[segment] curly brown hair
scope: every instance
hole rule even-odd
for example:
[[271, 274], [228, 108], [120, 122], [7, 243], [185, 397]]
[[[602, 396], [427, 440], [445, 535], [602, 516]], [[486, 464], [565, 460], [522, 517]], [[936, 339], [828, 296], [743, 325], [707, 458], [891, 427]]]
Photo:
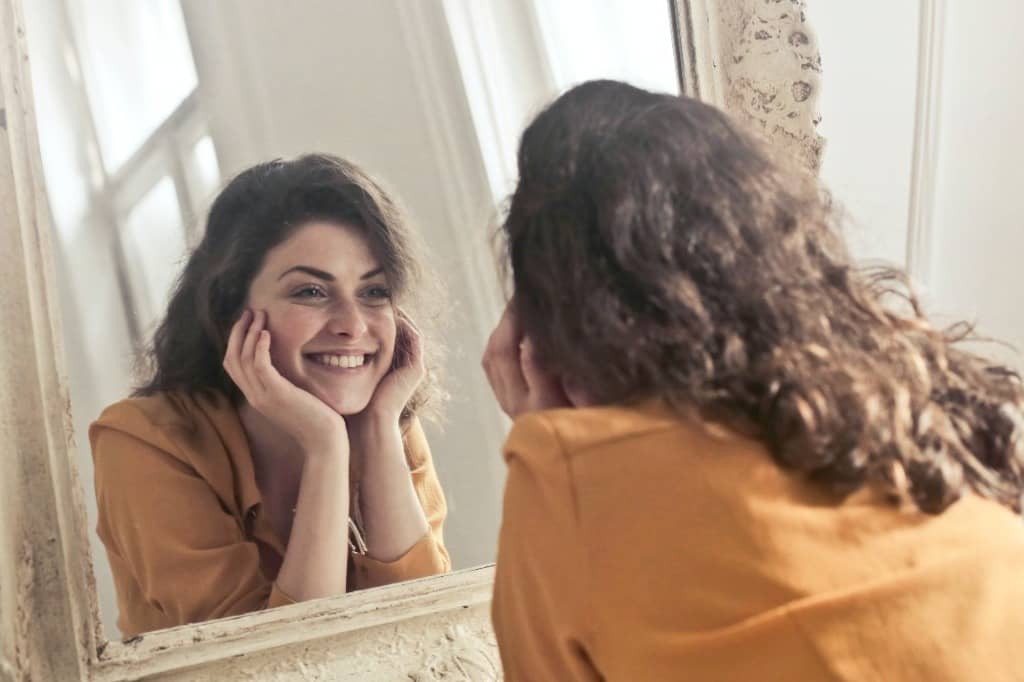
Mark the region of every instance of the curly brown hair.
[[514, 286], [514, 308], [523, 331], [536, 343], [544, 368], [570, 379], [599, 403], [611, 404], [658, 396], [680, 411], [693, 411], [743, 424], [765, 443], [780, 466], [801, 472], [842, 496], [874, 480], [927, 513], [939, 513], [969, 490], [1020, 512], [1024, 487], [1021, 381], [1015, 373], [956, 346], [972, 332], [964, 324], [940, 331], [926, 320], [904, 274], [892, 269], [861, 270], [853, 264], [839, 232], [839, 217], [816, 179], [771, 156], [761, 141], [720, 111], [690, 98], [656, 94], [613, 81], [592, 81], [568, 91], [537, 116], [522, 136], [518, 157], [520, 176], [503, 229]]
[[253, 166], [234, 177], [214, 200], [208, 213], [203, 239], [191, 254], [176, 283], [167, 311], [139, 362], [139, 373], [147, 377], [133, 394], [144, 396], [165, 391], [200, 392], [210, 390], [222, 392], [238, 403], [243, 396], [222, 366], [229, 331], [242, 312], [250, 287], [269, 251], [310, 221], [328, 221], [361, 230], [384, 269], [394, 302], [406, 311], [420, 330], [427, 374], [405, 409], [405, 418], [437, 404], [443, 396], [439, 383], [442, 349], [436, 333], [443, 312], [439, 305], [441, 284], [428, 265], [420, 239], [409, 226], [396, 203], [371, 176], [351, 162], [327, 154], [309, 154], [290, 160], [275, 160]]

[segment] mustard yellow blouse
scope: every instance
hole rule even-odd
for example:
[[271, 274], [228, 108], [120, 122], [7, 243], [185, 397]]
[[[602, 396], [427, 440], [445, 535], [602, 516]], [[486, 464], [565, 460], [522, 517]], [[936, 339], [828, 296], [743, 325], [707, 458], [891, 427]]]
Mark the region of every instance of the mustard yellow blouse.
[[681, 419], [655, 402], [639, 406], [546, 411], [517, 419], [503, 450], [508, 468], [492, 616], [508, 681], [630, 680], [749, 680], [1024, 681], [1024, 523], [1009, 510], [970, 494], [939, 516], [897, 510], [876, 490], [864, 489], [838, 505], [812, 484], [779, 468], [761, 444], [714, 425]]
[[[89, 430], [95, 466], [95, 486], [98, 508], [98, 533], [107, 550], [118, 595], [120, 629], [125, 637], [146, 631], [243, 613], [292, 603], [274, 584], [286, 548], [263, 513], [249, 446], [236, 410], [224, 395], [168, 394], [124, 400], [107, 408]], [[431, 531], [398, 560], [386, 564], [356, 553], [350, 556], [348, 586], [351, 591], [450, 571], [450, 561], [443, 542], [442, 527], [447, 507], [431, 458], [429, 447], [418, 421], [412, 420], [402, 434], [411, 476]]]

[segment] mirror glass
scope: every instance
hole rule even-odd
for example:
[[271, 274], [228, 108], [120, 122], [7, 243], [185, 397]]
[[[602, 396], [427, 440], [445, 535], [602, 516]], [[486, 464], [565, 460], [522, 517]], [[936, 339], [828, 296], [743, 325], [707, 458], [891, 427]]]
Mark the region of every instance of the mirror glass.
[[[493, 402], [478, 360], [503, 303], [490, 242], [504, 200], [514, 185], [516, 138], [531, 115], [564, 88], [590, 78], [612, 77], [657, 90], [679, 92], [669, 0], [421, 0], [308, 0], [286, 4], [272, 0], [34, 0], [24, 3], [39, 135], [50, 208], [79, 471], [86, 494], [101, 617], [109, 639], [137, 633], [119, 629], [117, 593], [106, 548], [100, 540], [88, 428], [105, 407], [128, 397], [141, 378], [133, 374], [134, 361], [165, 314], [171, 290], [190, 251], [202, 239], [207, 207], [228, 180], [252, 164], [317, 151], [344, 157], [365, 169], [397, 199], [427, 246], [447, 292], [445, 389], [450, 396], [439, 423], [422, 423], [448, 509], [442, 533], [453, 571], [494, 561], [504, 470], [499, 448], [508, 425]], [[162, 544], [161, 528], [145, 529], [146, 543]], [[119, 548], [117, 560], [129, 565], [132, 548]], [[138, 481], [142, 489], [157, 491], [160, 481]]]

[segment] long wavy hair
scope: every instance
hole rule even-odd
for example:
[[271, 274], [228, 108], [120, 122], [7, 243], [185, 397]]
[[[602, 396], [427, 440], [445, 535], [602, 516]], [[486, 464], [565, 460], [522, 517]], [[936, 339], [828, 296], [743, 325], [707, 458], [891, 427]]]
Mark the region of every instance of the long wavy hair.
[[873, 480], [926, 513], [939, 513], [969, 490], [1020, 512], [1024, 485], [1021, 382], [1015, 373], [957, 346], [972, 333], [964, 324], [940, 331], [926, 320], [904, 274], [892, 269], [861, 270], [854, 265], [841, 238], [837, 215], [816, 179], [771, 156], [762, 142], [718, 110], [689, 98], [657, 94], [612, 81], [593, 81], [569, 90], [535, 118], [523, 135], [518, 154], [520, 178], [502, 229], [514, 286], [514, 308], [524, 332], [536, 342], [544, 368], [568, 378], [599, 403], [611, 404], [658, 396], [677, 409], [737, 421], [758, 436], [782, 467], [801, 472], [843, 497]]
[[144, 396], [166, 391], [197, 393], [211, 390], [225, 394], [237, 405], [243, 395], [221, 366], [230, 329], [242, 312], [252, 282], [262, 266], [267, 252], [288, 239], [296, 230], [312, 221], [331, 222], [355, 228], [367, 238], [387, 277], [394, 301], [413, 318], [422, 335], [427, 375], [405, 409], [406, 418], [429, 405], [435, 406], [441, 396], [438, 379], [442, 349], [435, 335], [441, 312], [438, 280], [427, 265], [420, 240], [409, 227], [397, 205], [372, 177], [350, 162], [331, 155], [309, 154], [290, 160], [275, 160], [253, 166], [234, 177], [215, 199], [209, 211], [202, 240], [192, 252], [176, 283], [167, 311], [139, 363], [138, 373], [145, 377], [133, 394]]

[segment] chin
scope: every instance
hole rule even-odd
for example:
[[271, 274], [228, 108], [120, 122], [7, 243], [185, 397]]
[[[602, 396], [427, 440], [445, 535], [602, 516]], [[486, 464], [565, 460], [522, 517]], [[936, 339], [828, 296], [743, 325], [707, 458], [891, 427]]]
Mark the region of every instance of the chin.
[[370, 396], [360, 399], [353, 399], [349, 397], [335, 399], [331, 399], [321, 396], [321, 399], [330, 407], [341, 416], [351, 416], [356, 415], [364, 411], [369, 404], [370, 400]]

